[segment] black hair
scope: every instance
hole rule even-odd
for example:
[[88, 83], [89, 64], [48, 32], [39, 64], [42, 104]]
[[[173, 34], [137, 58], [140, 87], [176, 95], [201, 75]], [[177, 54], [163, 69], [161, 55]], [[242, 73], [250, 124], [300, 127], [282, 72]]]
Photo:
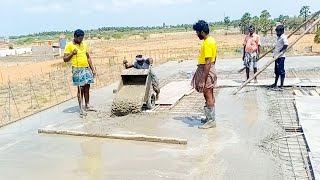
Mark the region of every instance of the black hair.
[[83, 37], [85, 34], [83, 30], [79, 29], [77, 29], [74, 33], [74, 37]]
[[207, 22], [203, 20], [199, 20], [198, 22], [193, 25], [193, 30], [200, 32], [202, 32], [202, 31], [207, 34], [209, 34], [210, 31], [209, 26]]
[[279, 25], [276, 27], [276, 31], [280, 31], [278, 32], [283, 31], [284, 31], [284, 26], [283, 25]]
[[251, 26], [250, 24], [249, 29], [251, 29], [255, 30], [255, 28], [252, 24]]

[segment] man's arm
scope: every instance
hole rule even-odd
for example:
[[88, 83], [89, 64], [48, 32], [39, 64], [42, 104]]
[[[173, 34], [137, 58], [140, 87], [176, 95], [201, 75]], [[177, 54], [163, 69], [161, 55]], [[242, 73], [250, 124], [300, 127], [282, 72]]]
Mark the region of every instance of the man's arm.
[[94, 76], [96, 75], [96, 71], [93, 65], [93, 63], [90, 56], [88, 52], [86, 54], [88, 60], [89, 66], [91, 69]]
[[132, 68], [135, 66], [131, 63], [130, 63], [126, 60], [124, 60], [123, 63], [126, 69]]
[[258, 56], [258, 58], [261, 52], [261, 40], [259, 35], [257, 35], [257, 43], [258, 47], [257, 51], [258, 55], [257, 53]]
[[65, 46], [64, 56], [63, 58], [64, 62], [69, 62], [72, 58], [73, 56], [77, 54], [77, 49], [72, 46], [73, 45], [67, 44], [66, 48]]
[[204, 71], [203, 80], [205, 81], [203, 81], [205, 85], [207, 83], [207, 79], [210, 71], [210, 69], [212, 62], [212, 58], [207, 58], [205, 59], [206, 63], [204, 67]]
[[242, 60], [244, 60], [245, 56], [245, 52], [246, 46], [245, 44], [243, 50], [243, 55]]
[[284, 52], [286, 49], [287, 51], [288, 45], [284, 45], [282, 49], [281, 48], [280, 53]]
[[75, 49], [70, 53], [64, 53], [64, 57], [63, 58], [64, 62], [69, 62], [72, 58], [73, 56], [77, 54], [77, 50]]
[[243, 61], [245, 57], [245, 53], [247, 41], [247, 36], [246, 36], [243, 43], [244, 48], [243, 49], [243, 55], [242, 59]]
[[285, 51], [286, 50], [287, 50], [289, 44], [288, 40], [286, 36], [285, 37], [284, 35], [282, 40], [284, 45], [280, 51], [280, 53]]
[[147, 58], [146, 60], [149, 65], [152, 65], [153, 63], [153, 59], [151, 58]]

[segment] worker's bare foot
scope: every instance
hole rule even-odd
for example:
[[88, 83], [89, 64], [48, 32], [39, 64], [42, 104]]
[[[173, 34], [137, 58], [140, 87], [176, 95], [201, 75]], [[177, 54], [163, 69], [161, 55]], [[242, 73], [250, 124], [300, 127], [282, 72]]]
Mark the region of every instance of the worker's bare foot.
[[258, 83], [257, 79], [254, 79], [254, 84], [257, 84]]
[[92, 111], [96, 112], [96, 109], [95, 109], [91, 106], [89, 104], [84, 107], [85, 111]]

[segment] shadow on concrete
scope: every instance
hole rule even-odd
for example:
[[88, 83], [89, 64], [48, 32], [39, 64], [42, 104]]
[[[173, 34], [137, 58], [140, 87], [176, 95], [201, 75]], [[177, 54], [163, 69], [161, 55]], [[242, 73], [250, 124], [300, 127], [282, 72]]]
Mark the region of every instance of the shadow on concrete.
[[71, 107], [63, 110], [63, 113], [79, 113], [80, 112], [79, 107], [80, 106], [73, 106], [75, 107]]
[[191, 117], [186, 116], [184, 117], [176, 117], [172, 119], [177, 120], [184, 122], [182, 123], [184, 123], [188, 125], [188, 127], [199, 127], [197, 126], [202, 125], [201, 120], [201, 118], [199, 117], [195, 117], [189, 116]]

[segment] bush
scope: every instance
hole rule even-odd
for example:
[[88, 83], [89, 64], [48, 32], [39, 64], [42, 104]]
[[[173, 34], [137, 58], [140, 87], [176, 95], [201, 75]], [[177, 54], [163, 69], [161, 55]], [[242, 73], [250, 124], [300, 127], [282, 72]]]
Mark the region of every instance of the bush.
[[14, 49], [14, 48], [12, 44], [9, 44], [9, 49]]
[[124, 36], [122, 34], [116, 33], [117, 34], [113, 34], [112, 37], [112, 38], [116, 39], [120, 39]]
[[144, 33], [140, 35], [144, 40], [148, 39], [149, 38], [149, 34], [148, 33]]

